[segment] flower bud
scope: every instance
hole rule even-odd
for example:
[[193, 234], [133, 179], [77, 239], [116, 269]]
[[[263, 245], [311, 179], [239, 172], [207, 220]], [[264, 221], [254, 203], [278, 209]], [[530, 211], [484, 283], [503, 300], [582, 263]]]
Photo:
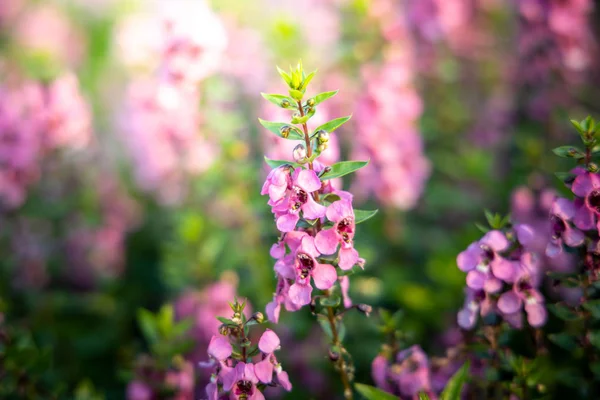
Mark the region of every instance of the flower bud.
[[333, 362], [338, 361], [340, 356], [338, 352], [336, 352], [331, 349], [329, 349], [328, 353], [329, 359]]
[[252, 316], [252, 320], [253, 318], [257, 323], [261, 324], [260, 323], [264, 322], [264, 317], [263, 313], [259, 312], [255, 312]]
[[317, 150], [319, 153], [322, 152], [328, 148], [328, 147], [327, 143], [322, 143], [317, 146]]
[[281, 107], [285, 108], [290, 107], [291, 104], [290, 103], [288, 100], [283, 100], [281, 103]]
[[323, 144], [329, 142], [329, 134], [327, 131], [321, 130], [317, 133], [317, 140], [319, 144]]
[[297, 144], [293, 150], [293, 157], [294, 161], [298, 163], [302, 163], [306, 162], [307, 157], [307, 153], [306, 148], [303, 144]]
[[286, 138], [289, 136], [291, 129], [291, 127], [287, 125], [283, 126], [280, 129], [281, 136], [284, 138]]
[[370, 305], [366, 304], [358, 304], [357, 307], [358, 310], [363, 313], [368, 317], [372, 311], [372, 307]]
[[314, 98], [311, 98], [307, 100], [306, 104], [310, 107], [314, 107], [315, 103], [315, 102]]
[[598, 172], [599, 168], [597, 164], [593, 163], [589, 163], [587, 168], [589, 172], [595, 173]]
[[230, 334], [230, 330], [228, 326], [224, 324], [223, 324], [219, 326], [218, 330], [221, 335], [227, 336]]
[[251, 343], [250, 339], [246, 337], [247, 338], [244, 338], [240, 344], [243, 347], [248, 347], [252, 344]]

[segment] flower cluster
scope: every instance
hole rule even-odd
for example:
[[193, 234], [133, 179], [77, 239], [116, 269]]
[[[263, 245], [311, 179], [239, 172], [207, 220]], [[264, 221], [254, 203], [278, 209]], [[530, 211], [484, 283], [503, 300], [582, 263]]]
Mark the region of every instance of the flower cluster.
[[234, 313], [231, 319], [219, 318], [223, 323], [219, 329], [220, 334], [213, 336], [208, 347], [209, 362], [201, 363], [202, 366], [214, 368], [211, 381], [206, 387], [207, 400], [216, 400], [229, 393], [229, 399], [264, 399], [263, 390], [269, 386], [279, 386], [288, 391], [292, 388], [288, 375], [282, 368], [276, 357], [275, 353], [280, 347], [280, 340], [276, 333], [268, 329], [262, 334], [257, 344], [253, 345], [248, 336], [250, 326], [263, 323], [264, 318], [261, 313], [255, 313], [250, 320], [243, 315], [244, 304], [240, 304], [236, 301], [231, 307]]
[[429, 361], [427, 356], [419, 346], [416, 345], [399, 352], [395, 355], [394, 361], [390, 362], [386, 356], [382, 354], [378, 355], [373, 361], [371, 370], [373, 379], [377, 386], [387, 392], [401, 396], [401, 398], [414, 399], [420, 398], [419, 394], [424, 393], [428, 395], [430, 399], [438, 399], [432, 388], [432, 375]]
[[0, 85], [0, 201], [3, 206], [11, 208], [19, 206], [25, 199], [28, 187], [37, 181], [41, 173], [41, 163], [46, 155], [55, 150], [64, 148], [81, 149], [91, 141], [91, 117], [89, 108], [80, 91], [77, 78], [72, 74], [66, 73], [46, 84], [29, 81], [15, 83], [5, 82]]
[[[200, 134], [201, 116], [199, 111], [200, 97], [197, 85], [214, 71], [226, 46], [226, 38], [223, 26], [218, 19], [204, 3], [193, 18], [175, 7], [163, 21], [164, 28], [159, 62], [153, 77], [133, 82], [128, 89], [125, 125], [125, 139], [134, 163], [136, 180], [143, 190], [156, 192], [160, 200], [166, 203], [177, 203], [185, 193], [185, 182], [188, 174], [197, 174], [206, 170], [217, 156], [216, 146]], [[198, 17], [205, 23], [200, 25]]]
[[356, 193], [373, 194], [383, 204], [405, 210], [413, 208], [421, 194], [430, 171], [430, 165], [423, 153], [423, 143], [416, 124], [422, 112], [422, 101], [414, 87], [414, 61], [410, 38], [403, 16], [395, 12], [395, 7], [389, 6], [393, 8], [382, 13], [381, 18], [386, 18], [382, 23], [388, 47], [385, 51], [386, 57], [382, 66], [377, 68], [370, 66], [364, 68], [363, 75], [367, 85], [358, 101], [355, 114], [358, 134], [355, 139], [352, 156], [356, 159], [370, 159], [372, 166], [357, 173]]
[[[458, 324], [465, 329], [475, 328], [479, 314], [483, 317], [494, 314], [499, 316], [516, 328], [522, 328], [522, 310], [526, 313], [529, 324], [534, 327], [540, 327], [546, 322], [547, 316], [543, 297], [539, 290], [542, 279], [539, 256], [535, 253], [529, 251], [527, 247], [534, 237], [532, 228], [527, 225], [516, 225], [505, 232], [495, 229], [488, 231], [480, 240], [473, 243], [457, 257], [457, 263], [460, 270], [467, 273], [466, 282], [467, 284], [465, 306], [458, 314]], [[495, 223], [496, 229], [502, 224]]]

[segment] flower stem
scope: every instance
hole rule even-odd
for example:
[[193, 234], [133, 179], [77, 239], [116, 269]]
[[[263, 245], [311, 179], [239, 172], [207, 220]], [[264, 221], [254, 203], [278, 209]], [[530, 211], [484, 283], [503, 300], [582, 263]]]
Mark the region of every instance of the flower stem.
[[[353, 400], [353, 391], [350, 383], [351, 379], [347, 373], [348, 369], [343, 352], [343, 348], [336, 325], [336, 316], [333, 307], [327, 307], [328, 319], [332, 334], [332, 344], [338, 348], [340, 352], [338, 360], [336, 362], [340, 375], [341, 380], [344, 387], [344, 398], [347, 400]], [[312, 148], [310, 136], [306, 122], [303, 122], [302, 127], [307, 153], [307, 157], [310, 159], [312, 155]], [[301, 101], [297, 101], [298, 110], [301, 117], [305, 116]], [[321, 230], [321, 222], [318, 218], [314, 235]], [[312, 194], [315, 201], [319, 201], [319, 197], [318, 190]], [[307, 164], [310, 170], [314, 170], [312, 161]], [[329, 291], [326, 291], [326, 296], [329, 296]]]

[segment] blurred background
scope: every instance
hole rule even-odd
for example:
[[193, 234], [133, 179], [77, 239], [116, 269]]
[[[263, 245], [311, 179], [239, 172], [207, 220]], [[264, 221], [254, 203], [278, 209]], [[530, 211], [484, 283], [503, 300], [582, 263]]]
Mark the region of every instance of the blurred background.
[[[371, 159], [370, 165], [342, 183], [354, 193], [358, 209], [380, 209], [379, 215], [358, 227], [355, 245], [367, 262], [364, 272], [351, 277], [350, 298], [395, 312], [401, 310], [405, 343], [422, 345], [434, 358], [456, 337], [455, 316], [463, 301], [464, 274], [455, 267], [456, 255], [481, 234], [474, 223], [484, 221], [483, 208], [514, 216], [517, 221], [543, 225], [559, 182], [552, 174], [563, 168], [549, 149], [578, 140], [568, 121], [598, 115], [598, 11], [594, 0], [154, 0], [4, 0], [0, 1], [0, 371], [0, 397], [35, 399], [66, 398], [89, 399], [201, 398], [207, 375], [196, 367], [219, 323], [214, 316], [230, 314], [227, 303], [236, 295], [248, 299], [250, 311], [263, 310], [276, 286], [269, 249], [277, 234], [266, 199], [258, 194], [268, 170], [262, 158], [291, 159], [293, 143], [276, 137], [258, 125], [257, 118], [282, 121], [288, 117], [259, 94], [285, 92], [276, 68], [302, 61], [306, 70], [319, 69], [308, 94], [340, 89], [337, 96], [318, 107], [313, 124], [352, 113], [352, 120], [334, 133], [322, 160]], [[323, 334], [306, 308], [296, 313], [284, 313], [276, 330], [284, 342], [279, 357], [290, 374], [294, 392], [272, 394], [288, 399], [332, 398], [339, 385], [327, 359]], [[356, 363], [358, 382], [371, 383], [370, 364], [382, 343], [376, 314], [370, 319], [348, 313], [345, 336]], [[153, 397], [146, 397], [148, 380], [156, 382]], [[197, 374], [196, 390], [190, 379]]]

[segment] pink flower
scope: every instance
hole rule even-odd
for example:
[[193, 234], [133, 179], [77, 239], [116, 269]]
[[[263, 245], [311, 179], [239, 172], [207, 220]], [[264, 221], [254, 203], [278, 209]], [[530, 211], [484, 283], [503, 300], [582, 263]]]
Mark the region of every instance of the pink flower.
[[337, 274], [334, 267], [328, 264], [320, 264], [316, 259], [320, 254], [316, 248], [314, 242], [314, 238], [306, 234], [301, 238], [301, 243], [295, 253], [293, 266], [295, 275], [295, 283], [289, 288], [289, 296], [292, 302], [298, 305], [305, 305], [310, 303], [311, 299], [312, 287], [309, 280], [312, 278], [317, 288], [323, 290], [331, 288], [337, 279]]
[[467, 249], [459, 254], [457, 258], [458, 268], [467, 273], [467, 285], [471, 288], [477, 290], [484, 289], [488, 292], [493, 293], [501, 289], [501, 284], [500, 280], [507, 282], [513, 282], [515, 270], [514, 263], [503, 258], [498, 253], [508, 249], [509, 243], [504, 234], [497, 230], [492, 230], [484, 235], [480, 241], [472, 243]]
[[397, 362], [398, 368], [391, 368], [389, 375], [390, 379], [396, 382], [399, 388], [400, 392], [403, 396], [411, 397], [416, 396], [420, 391], [431, 392], [431, 382], [429, 364], [427, 356], [420, 347], [415, 345], [408, 349], [399, 352], [397, 356]]
[[227, 391], [231, 390], [230, 399], [233, 400], [264, 400], [265, 398], [261, 391], [255, 386], [259, 381], [255, 374], [255, 366], [250, 363], [239, 362], [235, 368], [235, 375], [233, 387], [231, 389], [227, 389], [224, 383], [224, 389]]
[[598, 215], [600, 215], [600, 177], [597, 173], [592, 173], [586, 172], [577, 176], [573, 182], [571, 189], [575, 195], [583, 199], [583, 202], [578, 202], [578, 208], [573, 219], [575, 226], [581, 230], [600, 229], [600, 224], [598, 224]]
[[299, 218], [300, 211], [303, 211], [303, 217], [307, 219], [316, 219], [325, 216], [326, 208], [322, 205], [317, 203], [312, 197], [312, 193], [318, 191], [321, 187], [321, 182], [314, 171], [301, 168], [297, 168], [294, 172], [292, 178], [292, 188], [288, 191], [286, 199], [275, 206], [273, 208], [277, 221], [276, 220], [277, 228], [282, 232], [289, 232], [294, 230]]
[[275, 370], [277, 382], [286, 390], [290, 392], [291, 386], [287, 373], [283, 371], [274, 354], [274, 352], [280, 348], [280, 341], [278, 336], [271, 330], [266, 330], [260, 338], [258, 346], [264, 357], [262, 361], [255, 364], [255, 374], [260, 381], [266, 384], [273, 382], [273, 373]]
[[261, 195], [269, 194], [269, 200], [268, 205], [275, 206], [282, 202], [287, 194], [287, 190], [292, 187], [292, 181], [290, 173], [290, 166], [281, 166], [271, 170], [261, 190]]
[[268, 319], [274, 323], [278, 323], [281, 307], [283, 303], [287, 311], [296, 311], [301, 307], [294, 303], [293, 303], [289, 296], [289, 292], [290, 284], [288, 280], [278, 274], [278, 279], [276, 291], [273, 298], [271, 302], [267, 304], [266, 308], [266, 312]]
[[127, 389], [127, 400], [152, 400], [153, 396], [152, 390], [147, 384], [143, 382], [138, 380], [134, 380], [128, 384]]
[[336, 252], [338, 245], [340, 245], [339, 258], [339, 267], [343, 270], [351, 269], [358, 261], [359, 256], [353, 245], [353, 241], [355, 230], [355, 226], [354, 213], [351, 202], [346, 200], [340, 200], [334, 202], [327, 208], [326, 215], [329, 220], [334, 223], [333, 228], [323, 230], [317, 233], [315, 240], [315, 244], [318, 250], [324, 254], [332, 254]]
[[[550, 217], [551, 225], [551, 238], [546, 247], [546, 255], [549, 257], [555, 257], [562, 253], [563, 249], [563, 242], [570, 247], [576, 247], [582, 245], [584, 241], [584, 234], [579, 229], [571, 227], [569, 222], [575, 217], [576, 211], [573, 202], [563, 198], [558, 198], [553, 203]], [[587, 210], [582, 213], [587, 215]]]
[[208, 354], [212, 357], [218, 361], [222, 361], [230, 357], [232, 353], [232, 347], [228, 339], [222, 336], [218, 336], [214, 335], [211, 340], [208, 347]]

